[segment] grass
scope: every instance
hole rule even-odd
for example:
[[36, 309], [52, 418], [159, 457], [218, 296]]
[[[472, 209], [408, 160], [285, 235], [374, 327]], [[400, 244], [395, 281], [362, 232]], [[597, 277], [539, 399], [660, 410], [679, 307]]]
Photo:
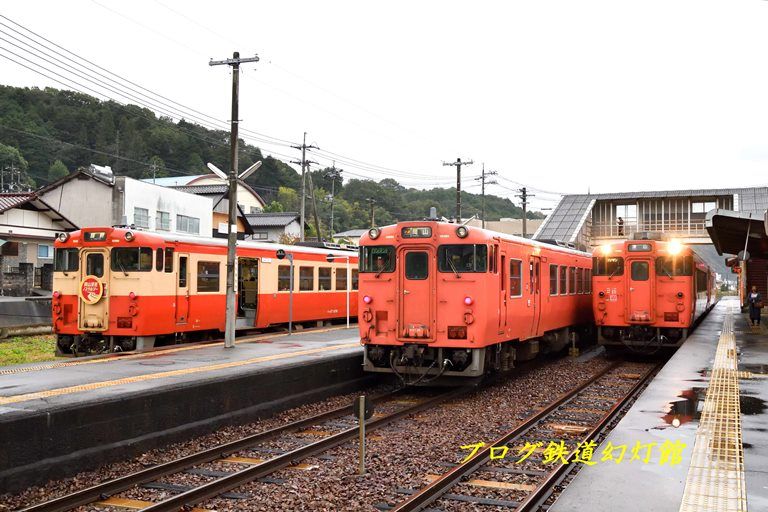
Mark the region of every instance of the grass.
[[0, 366], [8, 365], [29, 363], [55, 360], [55, 340], [53, 335], [33, 335], [31, 336], [21, 336], [11, 337], [5, 340], [0, 340]]

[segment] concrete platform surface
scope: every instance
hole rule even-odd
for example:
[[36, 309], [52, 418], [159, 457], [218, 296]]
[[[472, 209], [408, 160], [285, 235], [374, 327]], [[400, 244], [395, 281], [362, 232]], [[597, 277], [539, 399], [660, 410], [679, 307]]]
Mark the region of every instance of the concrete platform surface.
[[[723, 323], [729, 308], [733, 311], [734, 329], [739, 355], [739, 368], [756, 374], [751, 380], [741, 379], [739, 383], [748, 510], [768, 510], [768, 431], [766, 427], [765, 402], [768, 398], [768, 380], [764, 374], [768, 368], [768, 332], [751, 333], [744, 318], [739, 312], [737, 301], [727, 298], [720, 301], [683, 345], [668, 362], [616, 427], [595, 450], [596, 465], [585, 466], [550, 508], [550, 512], [607, 511], [679, 512], [690, 466], [700, 416]], [[663, 462], [661, 448], [665, 441], [686, 444], [678, 464], [670, 458]], [[604, 449], [610, 441], [616, 447], [626, 445], [627, 450], [622, 461], [601, 460]], [[647, 464], [641, 460], [632, 460], [632, 450], [638, 442], [642, 445], [654, 443]], [[645, 457], [645, 448], [639, 451], [641, 459]], [[672, 426], [675, 419], [680, 422], [679, 427]]]
[[89, 358], [0, 368], [0, 434], [4, 447], [0, 452], [0, 493], [51, 478], [59, 478], [102, 462], [123, 458], [160, 445], [210, 431], [220, 425], [247, 422], [302, 403], [359, 387], [367, 378], [362, 373], [362, 350], [357, 329], [329, 328], [292, 334], [269, 334], [239, 341], [233, 349], [225, 349], [222, 343], [179, 347], [167, 350], [109, 358]]

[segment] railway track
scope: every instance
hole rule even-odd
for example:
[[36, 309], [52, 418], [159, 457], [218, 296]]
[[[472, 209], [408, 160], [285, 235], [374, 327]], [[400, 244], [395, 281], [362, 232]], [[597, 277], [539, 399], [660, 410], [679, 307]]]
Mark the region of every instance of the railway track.
[[[21, 512], [60, 512], [86, 505], [93, 505], [103, 508], [126, 508], [157, 512], [162, 511], [195, 510], [194, 505], [218, 496], [240, 498], [244, 496], [226, 493], [243, 484], [266, 476], [278, 470], [297, 464], [302, 460], [317, 455], [355, 438], [358, 434], [358, 427], [349, 405], [207, 449], [63, 496], [25, 508]], [[375, 430], [407, 416], [418, 413], [468, 392], [475, 387], [461, 387], [426, 398], [410, 398], [401, 392], [390, 393], [372, 398], [377, 408], [385, 412], [376, 414], [366, 422], [366, 431]], [[150, 501], [120, 497], [116, 495], [138, 488], [176, 493], [169, 497]], [[198, 485], [190, 487], [165, 483], [163, 479], [179, 474], [194, 475], [208, 480]], [[267, 453], [274, 455], [277, 450], [269, 448], [268, 443], [276, 440], [296, 444], [294, 448], [271, 457], [261, 458]], [[230, 471], [204, 469], [206, 465], [222, 465], [231, 468], [243, 468]], [[319, 440], [306, 442], [307, 438], [319, 436]]]
[[[551, 500], [578, 466], [574, 461], [579, 452], [575, 449], [580, 445], [595, 440], [622, 412], [641, 391], [659, 367], [648, 364], [626, 363], [615, 363], [598, 374], [593, 379], [562, 395], [553, 402], [539, 410], [495, 441], [479, 450], [475, 455], [441, 475], [426, 475], [426, 480], [432, 480], [427, 486], [417, 490], [399, 489], [400, 493], [411, 494], [408, 498], [390, 509], [396, 512], [410, 512], [424, 510], [432, 506], [436, 510], [452, 510], [466, 505], [470, 508], [482, 505], [499, 509], [521, 511], [545, 510]], [[566, 447], [563, 459], [553, 465], [534, 458], [521, 465], [516, 462], [520, 456], [517, 449], [524, 443], [546, 445], [554, 437], [564, 440]], [[507, 447], [514, 461], [491, 459], [493, 447]]]

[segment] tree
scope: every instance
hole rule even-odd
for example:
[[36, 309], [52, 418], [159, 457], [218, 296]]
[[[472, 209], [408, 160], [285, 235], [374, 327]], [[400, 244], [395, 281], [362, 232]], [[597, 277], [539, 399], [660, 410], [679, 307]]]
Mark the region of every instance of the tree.
[[60, 160], [57, 159], [48, 169], [48, 181], [52, 182], [62, 178], [68, 175], [69, 171], [65, 164]]
[[278, 190], [278, 195], [277, 200], [282, 206], [284, 211], [298, 211], [300, 207], [299, 201], [299, 194], [293, 189], [281, 186]]
[[151, 158], [149, 162], [149, 166], [144, 169], [141, 174], [141, 178], [145, 179], [154, 178], [159, 178], [168, 176], [168, 172], [165, 167], [165, 162], [158, 156], [156, 155]]
[[273, 201], [264, 207], [263, 211], [264, 213], [275, 212], [283, 212], [283, 205], [279, 202], [275, 200], [273, 200]]

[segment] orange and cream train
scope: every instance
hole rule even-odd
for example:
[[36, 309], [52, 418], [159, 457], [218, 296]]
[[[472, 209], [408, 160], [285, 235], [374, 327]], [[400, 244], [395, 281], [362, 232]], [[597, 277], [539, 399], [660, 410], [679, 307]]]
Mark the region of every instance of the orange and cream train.
[[[174, 343], [207, 339], [220, 335], [225, 328], [226, 240], [135, 231], [121, 228], [93, 227], [59, 235], [55, 243], [52, 307], [53, 328], [57, 339], [57, 354], [77, 354], [139, 349]], [[293, 255], [293, 321], [301, 323], [346, 318], [347, 287], [350, 287], [350, 315], [356, 317], [357, 293], [357, 254], [353, 252], [255, 242], [237, 242], [237, 329], [255, 329], [288, 323], [289, 317], [290, 261], [276, 258], [276, 250], [282, 249]]]
[[681, 345], [694, 325], [716, 303], [715, 275], [706, 263], [689, 247], [677, 241], [635, 239], [598, 247], [593, 254], [593, 308], [599, 343], [609, 348], [625, 346], [633, 350], [654, 351], [662, 347], [676, 347]]
[[431, 220], [419, 222], [405, 222], [368, 231], [360, 241], [359, 329], [365, 352], [364, 367], [366, 371], [395, 373], [405, 380], [425, 382], [441, 377], [476, 377], [492, 370], [506, 370], [513, 366], [514, 361], [531, 359], [539, 353], [563, 349], [571, 338], [570, 333], [587, 333], [592, 323], [590, 288], [591, 254], [490, 231]]

